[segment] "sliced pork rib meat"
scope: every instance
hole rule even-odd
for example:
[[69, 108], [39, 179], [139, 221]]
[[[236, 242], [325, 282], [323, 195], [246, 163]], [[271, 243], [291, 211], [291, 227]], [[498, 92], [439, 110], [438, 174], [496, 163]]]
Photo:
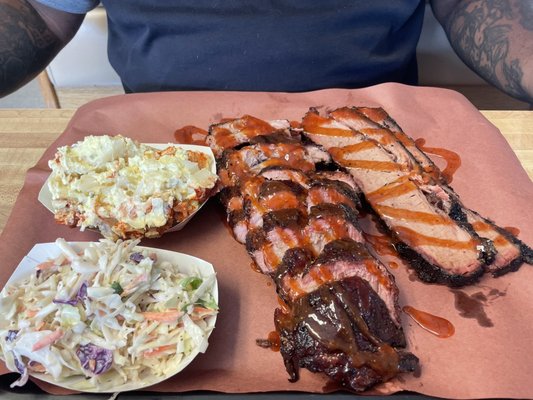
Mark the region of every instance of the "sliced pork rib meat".
[[314, 171], [316, 162], [330, 161], [329, 154], [315, 145], [303, 145], [296, 143], [256, 143], [258, 144], [248, 145], [243, 147], [238, 150], [230, 149], [225, 150], [217, 160], [217, 166], [221, 182], [225, 186], [230, 186], [237, 185], [239, 181], [249, 176], [255, 176], [265, 169], [276, 167], [297, 169], [305, 172]]
[[247, 231], [248, 231], [248, 221], [247, 221], [244, 209], [243, 198], [237, 186], [230, 186], [222, 189], [219, 194], [220, 201], [225, 207], [227, 214], [227, 222], [231, 229], [236, 240], [241, 243], [245, 243]]
[[398, 304], [398, 291], [393, 277], [382, 264], [377, 262], [369, 253], [364, 244], [349, 238], [344, 238], [332, 241], [328, 243], [318, 257], [303, 270], [293, 270], [288, 268], [285, 273], [278, 281], [279, 293], [282, 299], [291, 302], [318, 289], [323, 284], [336, 282], [350, 277], [357, 276], [366, 281], [387, 308], [389, 317], [400, 330], [400, 320]]
[[347, 238], [362, 243], [363, 238], [357, 222], [357, 215], [356, 211], [345, 204], [322, 203], [317, 205], [311, 206], [309, 210], [309, 219], [304, 231], [305, 236], [313, 254], [320, 255], [329, 242], [342, 238]]
[[291, 380], [298, 379], [299, 367], [315, 372], [322, 372], [338, 383], [354, 390], [360, 391], [392, 378], [401, 372], [413, 371], [419, 362], [416, 357], [402, 350], [406, 343], [399, 317], [398, 290], [393, 277], [380, 262], [369, 254], [357, 221], [360, 204], [358, 183], [348, 173], [337, 170], [315, 170], [331, 162], [331, 156], [319, 145], [299, 142], [299, 133], [248, 116], [239, 119], [225, 121], [210, 128], [207, 140], [217, 155], [220, 176], [223, 186], [220, 197], [228, 215], [228, 221], [237, 240], [243, 244], [261, 272], [273, 278], [279, 295], [288, 306], [275, 312], [275, 324], [281, 338], [281, 353]]
[[261, 142], [260, 136], [271, 135], [275, 137], [292, 138], [294, 134], [297, 139], [299, 135], [290, 130], [289, 121], [279, 120], [267, 122], [249, 115], [246, 115], [240, 118], [230, 119], [210, 126], [208, 135], [206, 141], [217, 157], [221, 155], [224, 150], [234, 148], [245, 143]]
[[305, 188], [309, 188], [310, 180], [309, 175], [302, 171], [294, 168], [279, 166], [273, 166], [262, 169], [259, 173], [259, 175], [269, 180], [276, 180], [291, 181], [297, 183], [301, 186]]

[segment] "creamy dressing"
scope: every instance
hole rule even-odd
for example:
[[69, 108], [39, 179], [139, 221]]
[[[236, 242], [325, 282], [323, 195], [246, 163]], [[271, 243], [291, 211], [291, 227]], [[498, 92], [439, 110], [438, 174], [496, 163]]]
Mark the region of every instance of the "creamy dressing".
[[129, 229], [141, 230], [147, 227], [161, 227], [167, 224], [172, 208], [178, 203], [186, 201], [194, 204], [198, 197], [197, 190], [203, 191], [214, 186], [217, 176], [211, 172], [208, 165], [204, 168], [189, 160], [189, 152], [177, 147], [170, 147], [161, 151], [120, 136], [88, 136], [83, 141], [70, 146], [65, 146], [58, 149], [55, 159], [49, 162], [52, 173], [49, 183], [49, 189], [52, 194], [54, 210], [58, 212], [75, 209], [81, 216], [78, 225], [82, 228], [103, 226], [109, 221], [118, 221], [127, 225]]

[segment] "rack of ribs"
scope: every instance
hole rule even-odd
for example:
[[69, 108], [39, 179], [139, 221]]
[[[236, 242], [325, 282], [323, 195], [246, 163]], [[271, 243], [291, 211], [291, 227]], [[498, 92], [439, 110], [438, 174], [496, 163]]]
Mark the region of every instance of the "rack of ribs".
[[351, 176], [338, 170], [318, 170], [317, 166], [331, 165], [331, 155], [318, 145], [306, 142], [297, 131], [292, 130], [287, 122], [277, 121], [271, 123], [249, 116], [210, 126], [207, 141], [216, 154], [219, 174], [222, 185], [220, 199], [227, 212], [227, 219], [236, 240], [243, 244], [260, 271], [273, 279], [283, 306], [275, 310], [274, 322], [280, 337], [280, 350], [291, 382], [299, 379], [299, 368], [323, 373], [337, 383], [351, 390], [362, 391], [393, 378], [400, 373], [416, 371], [419, 359], [405, 350], [406, 342], [400, 322], [398, 291], [394, 278], [380, 261], [371, 256], [358, 225], [359, 187]]

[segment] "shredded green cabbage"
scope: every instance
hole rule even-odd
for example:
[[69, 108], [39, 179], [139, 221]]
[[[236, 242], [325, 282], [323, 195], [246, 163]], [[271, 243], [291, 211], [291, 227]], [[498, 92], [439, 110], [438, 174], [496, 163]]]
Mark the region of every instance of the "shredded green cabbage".
[[[190, 276], [183, 273], [178, 265], [158, 261], [155, 253], [136, 247], [139, 241], [112, 241], [105, 239], [92, 244], [80, 253], [61, 238], [55, 242], [62, 252], [58, 259], [45, 261], [36, 267], [36, 271], [23, 281], [4, 289], [0, 298], [0, 355], [10, 370], [21, 372], [22, 378], [13, 385], [22, 385], [27, 379], [27, 372], [43, 372], [52, 376], [56, 381], [79, 376], [79, 389], [115, 387], [127, 382], [142, 381], [146, 375], [164, 376], [194, 351], [205, 351], [208, 336], [213, 325], [207, 322], [218, 313], [218, 306], [213, 295], [216, 276], [197, 273]], [[90, 369], [85, 355], [85, 369], [79, 357], [90, 343], [96, 354], [112, 355], [112, 364], [100, 374], [95, 374], [94, 361]]]

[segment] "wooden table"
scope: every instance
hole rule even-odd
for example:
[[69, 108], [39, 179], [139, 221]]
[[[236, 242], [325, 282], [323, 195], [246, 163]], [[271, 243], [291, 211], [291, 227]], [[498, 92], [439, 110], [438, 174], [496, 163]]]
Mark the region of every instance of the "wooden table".
[[[0, 233], [4, 227], [19, 191], [22, 187], [27, 169], [34, 165], [48, 147], [64, 130], [76, 110], [69, 109], [0, 110]], [[533, 180], [533, 111], [481, 111], [483, 115], [499, 128], [517, 155], [528, 174]]]

